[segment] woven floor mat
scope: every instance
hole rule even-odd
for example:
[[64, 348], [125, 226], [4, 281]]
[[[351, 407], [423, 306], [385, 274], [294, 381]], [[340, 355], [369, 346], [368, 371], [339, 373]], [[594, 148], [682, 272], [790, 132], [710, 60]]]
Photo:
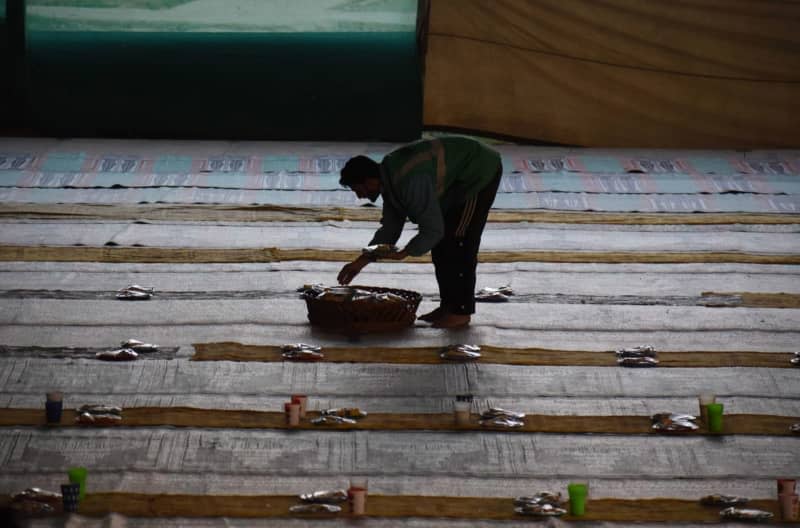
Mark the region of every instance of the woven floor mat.
[[[369, 413], [367, 417], [359, 420], [354, 424], [330, 424], [316, 425], [310, 422], [319, 416], [319, 412], [311, 410], [299, 426], [291, 427], [287, 425], [284, 413], [276, 412], [183, 408], [141, 407], [124, 409], [122, 420], [112, 426], [140, 427], [145, 426], [165, 426], [203, 428], [286, 429], [340, 430], [459, 431], [502, 431], [532, 433], [564, 433], [647, 434], [688, 435], [711, 434], [702, 423], [696, 432], [676, 433], [659, 433], [652, 430], [650, 417], [644, 416], [572, 416], [526, 415], [524, 426], [512, 429], [480, 425], [478, 415], [473, 413], [469, 424], [455, 424], [453, 414], [425, 414]], [[722, 434], [737, 434], [783, 436], [799, 436], [790, 430], [790, 426], [800, 421], [800, 417], [739, 414], [741, 415], [725, 415]], [[42, 409], [1, 409], [0, 414], [0, 426], [46, 426], [44, 413]], [[64, 410], [60, 424], [47, 427], [103, 427], [103, 425], [86, 425], [76, 424], [77, 413], [73, 410]]]
[[[615, 352], [599, 352], [543, 349], [533, 348], [504, 348], [481, 344], [481, 358], [476, 362], [513, 365], [586, 366], [617, 367]], [[659, 367], [738, 367], [797, 368], [790, 363], [794, 353], [773, 353], [746, 351], [731, 352], [699, 351], [695, 352], [658, 352]], [[439, 357], [440, 347], [397, 348], [391, 347], [324, 347], [322, 361], [340, 363], [434, 364], [452, 364], [453, 362]], [[248, 345], [232, 342], [216, 343], [197, 343], [193, 345], [196, 351], [192, 361], [241, 361], [274, 362], [284, 361], [280, 346], [266, 345]]]
[[[0, 246], [0, 261], [30, 261], [140, 263], [222, 263], [273, 262], [294, 260], [347, 262], [356, 258], [361, 252], [342, 250], [289, 249], [269, 248], [246, 248], [240, 249], [218, 248], [76, 247], [54, 246], [7, 246]], [[591, 252], [569, 251], [495, 251], [479, 253], [478, 261], [484, 263], [537, 262], [592, 263], [739, 263], [795, 265], [800, 264], [800, 255], [773, 255], [736, 252]], [[430, 256], [407, 258], [406, 263], [430, 262]]]
[[[350, 517], [345, 503], [342, 514], [290, 514], [289, 507], [299, 503], [296, 496], [276, 496], [150, 495], [127, 493], [89, 493], [80, 505], [79, 513], [91, 516], [102, 516], [112, 512], [135, 517], [220, 517], [251, 518], [274, 517], [327, 518]], [[406, 517], [509, 520], [526, 518], [514, 513], [513, 501], [509, 498], [402, 496], [368, 495], [366, 517]], [[639, 500], [609, 499], [587, 500], [585, 516], [577, 518], [566, 515], [561, 519], [578, 521], [641, 522], [720, 522], [719, 507], [701, 505], [698, 501], [666, 499]], [[747, 506], [771, 512], [780, 520], [777, 500], [753, 500]], [[6, 496], [0, 503], [9, 501]]]
[[[2, 203], [0, 207], [0, 217], [48, 219], [86, 219], [168, 221], [288, 222], [293, 221], [309, 222], [336, 221], [380, 221], [381, 211], [376, 207], [300, 207], [269, 205], [216, 205], [204, 204], [186, 205], [148, 204], [144, 205], [64, 204], [30, 204]], [[509, 222], [639, 225], [661, 225], [796, 224], [800, 223], [800, 214], [716, 213], [690, 214], [650, 213], [621, 213], [513, 210], [491, 210], [488, 222], [500, 223]]]

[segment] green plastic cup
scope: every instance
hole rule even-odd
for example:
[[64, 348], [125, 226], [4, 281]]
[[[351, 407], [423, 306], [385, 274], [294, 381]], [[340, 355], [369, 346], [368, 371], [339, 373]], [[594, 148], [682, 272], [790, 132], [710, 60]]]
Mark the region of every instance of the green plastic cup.
[[567, 486], [569, 497], [571, 515], [576, 516], [583, 516], [585, 513], [585, 507], [588, 494], [588, 485], [583, 483], [571, 483]]
[[708, 421], [708, 427], [710, 432], [719, 433], [723, 431], [723, 412], [724, 406], [720, 403], [712, 403], [707, 405]]
[[88, 470], [84, 467], [74, 467], [68, 469], [68, 477], [70, 483], [79, 484], [80, 486], [79, 500], [83, 500], [85, 498], [86, 490], [86, 482]]

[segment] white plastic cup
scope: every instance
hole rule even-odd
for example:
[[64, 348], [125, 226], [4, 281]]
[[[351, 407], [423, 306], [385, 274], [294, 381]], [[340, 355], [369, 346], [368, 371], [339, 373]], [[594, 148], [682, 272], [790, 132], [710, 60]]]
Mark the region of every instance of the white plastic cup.
[[777, 491], [778, 495], [791, 494], [796, 494], [796, 480], [787, 478], [781, 478], [777, 480]]
[[785, 494], [779, 494], [779, 502], [782, 519], [785, 521], [795, 521], [800, 520], [800, 500], [797, 493], [787, 493]]
[[467, 401], [458, 401], [458, 400], [454, 402], [454, 415], [456, 424], [461, 425], [466, 425], [470, 423], [471, 402]]
[[290, 403], [289, 408], [289, 426], [294, 427], [299, 426], [300, 420], [301, 404], [297, 403]]
[[714, 394], [708, 393], [704, 393], [699, 395], [698, 400], [700, 414], [702, 422], [707, 424], [708, 420], [707, 405], [717, 402]]
[[296, 403], [300, 405], [300, 418], [306, 418], [307, 400], [307, 396], [300, 394], [295, 394], [290, 397], [292, 403]]
[[350, 479], [350, 483], [348, 491], [347, 491], [351, 509], [351, 513], [354, 515], [364, 515], [366, 508], [366, 502], [368, 490], [368, 479], [365, 477], [354, 477]]

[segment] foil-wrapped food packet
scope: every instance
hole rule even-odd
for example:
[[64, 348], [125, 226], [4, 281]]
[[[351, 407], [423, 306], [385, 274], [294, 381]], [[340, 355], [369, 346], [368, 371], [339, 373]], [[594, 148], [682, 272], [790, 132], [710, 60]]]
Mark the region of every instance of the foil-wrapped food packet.
[[323, 415], [311, 420], [311, 423], [315, 425], [336, 424], [355, 424], [358, 422], [356, 420], [349, 418], [333, 415]]
[[315, 298], [320, 299], [324, 298], [328, 300], [343, 302], [351, 299], [355, 292], [354, 288], [347, 286], [336, 286], [332, 287], [324, 288], [322, 292], [316, 295]]
[[16, 502], [26, 500], [56, 504], [60, 504], [62, 500], [62, 495], [59, 493], [46, 490], [36, 487], [31, 487], [12, 495], [11, 500]]
[[122, 300], [146, 300], [151, 298], [155, 293], [155, 287], [145, 287], [134, 284], [118, 290], [116, 297]]
[[122, 411], [122, 408], [118, 406], [107, 405], [103, 404], [85, 404], [78, 408], [77, 412], [81, 413], [100, 414], [112, 414], [121, 415]]
[[485, 411], [481, 415], [481, 419], [487, 419], [485, 420], [501, 417], [513, 419], [519, 421], [523, 420], [525, 418], [525, 414], [523, 413], [513, 411], [495, 407], [492, 407]]
[[323, 284], [305, 284], [295, 289], [297, 292], [301, 294], [300, 297], [304, 298], [308, 297], [313, 298], [324, 292], [325, 288]]
[[663, 413], [659, 413], [651, 416], [652, 424], [652, 428], [657, 431], [666, 432], [685, 432], [697, 430], [699, 428], [695, 422], [698, 419], [694, 416], [686, 414]]
[[720, 517], [725, 520], [735, 520], [758, 521], [765, 521], [770, 519], [774, 516], [771, 512], [754, 509], [742, 509], [734, 507], [729, 507], [720, 511]]
[[452, 361], [473, 361], [481, 358], [480, 346], [476, 345], [460, 344], [455, 345], [450, 345], [441, 349], [440, 354], [440, 358]]
[[796, 433], [800, 433], [800, 423], [795, 423], [790, 426], [790, 432]]
[[128, 348], [121, 348], [121, 349], [99, 352], [95, 354], [96, 359], [104, 361], [132, 361], [138, 359], [138, 353], [132, 349]]
[[352, 301], [369, 301], [383, 303], [403, 303], [407, 301], [402, 296], [389, 292], [364, 292], [364, 295], [354, 295]]
[[567, 513], [566, 509], [550, 504], [524, 504], [526, 505], [517, 506], [514, 510], [517, 514], [522, 515], [540, 517], [555, 517], [563, 515]]
[[116, 298], [120, 300], [149, 300], [152, 296], [151, 294], [143, 292], [135, 291], [130, 291], [126, 290], [124, 291], [120, 291], [116, 294]]
[[497, 288], [486, 287], [475, 293], [475, 300], [481, 302], [505, 302], [509, 301], [509, 297], [515, 294], [509, 285]]
[[800, 366], [800, 352], [794, 352], [794, 357], [790, 359], [790, 363], [795, 366]]
[[700, 503], [704, 505], [715, 506], [733, 506], [746, 504], [750, 500], [747, 498], [729, 495], [715, 494], [705, 496], [700, 499]]
[[358, 408], [335, 408], [322, 410], [320, 413], [324, 416], [336, 416], [354, 419], [359, 419], [363, 418], [367, 416], [367, 412], [364, 411]]
[[87, 425], [116, 425], [121, 423], [122, 419], [122, 407], [99, 404], [88, 404], [82, 406], [77, 409], [76, 423]]
[[657, 367], [659, 363], [658, 359], [651, 357], [618, 357], [617, 360], [618, 365], [623, 367], [642, 368]]
[[508, 428], [518, 428], [524, 426], [524, 422], [519, 420], [503, 416], [499, 416], [493, 418], [480, 420], [479, 423], [480, 425], [485, 427]]
[[308, 503], [304, 504], [292, 505], [289, 509], [291, 513], [338, 513], [342, 511], [342, 509], [339, 505], [320, 503]]
[[300, 343], [295, 344], [285, 344], [281, 346], [281, 350], [283, 359], [295, 361], [318, 361], [324, 358], [324, 355], [321, 351], [321, 347]]
[[12, 495], [9, 508], [18, 513], [28, 516], [47, 514], [55, 512], [62, 502], [62, 494], [46, 490], [36, 487], [31, 487]]
[[147, 293], [151, 295], [155, 294], [155, 287], [149, 287], [141, 286], [137, 284], [132, 284], [122, 290], [136, 291], [144, 293]]
[[550, 504], [555, 506], [559, 506], [565, 503], [564, 502], [561, 493], [555, 493], [544, 491], [546, 492], [540, 492], [532, 496], [521, 496], [514, 499], [515, 506], [521, 506], [529, 504]]
[[9, 508], [14, 511], [26, 516], [31, 516], [49, 514], [55, 512], [55, 509], [53, 505], [48, 503], [32, 500], [24, 499], [19, 501], [14, 501], [9, 504]]
[[641, 345], [633, 347], [625, 348], [616, 350], [616, 354], [618, 358], [623, 358], [628, 357], [632, 358], [645, 357], [649, 357], [653, 358], [657, 357], [657, 353], [654, 347], [650, 345]]
[[121, 343], [121, 348], [125, 349], [129, 349], [134, 351], [138, 353], [144, 353], [157, 352], [159, 349], [158, 345], [147, 343], [134, 339], [129, 339]]
[[87, 425], [115, 425], [120, 424], [122, 420], [122, 416], [115, 414], [104, 414], [83, 412], [77, 415], [76, 419], [76, 423]]
[[311, 503], [340, 503], [348, 500], [348, 495], [346, 490], [338, 489], [340, 490], [325, 490], [312, 492], [299, 495], [299, 499], [304, 502]]

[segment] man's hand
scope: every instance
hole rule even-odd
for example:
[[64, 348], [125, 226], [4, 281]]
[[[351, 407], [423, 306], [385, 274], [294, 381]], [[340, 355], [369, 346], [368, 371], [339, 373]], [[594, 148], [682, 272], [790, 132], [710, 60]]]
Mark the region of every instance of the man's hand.
[[369, 258], [361, 254], [358, 258], [344, 266], [339, 273], [337, 279], [340, 285], [348, 285], [369, 262]]

